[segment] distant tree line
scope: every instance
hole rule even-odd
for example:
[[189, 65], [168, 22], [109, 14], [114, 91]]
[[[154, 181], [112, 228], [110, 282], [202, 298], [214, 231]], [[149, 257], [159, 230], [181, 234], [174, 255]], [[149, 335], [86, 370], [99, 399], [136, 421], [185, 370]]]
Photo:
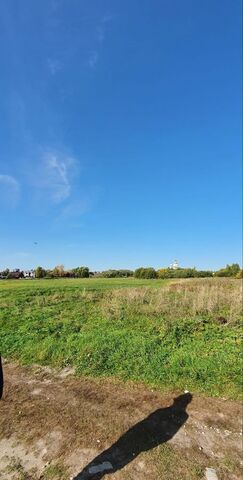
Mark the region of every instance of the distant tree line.
[[[40, 266], [39, 266], [34, 270], [27, 270], [22, 271], [19, 269], [15, 269], [14, 271], [10, 271], [8, 268], [0, 272], [0, 279], [10, 279], [31, 278], [39, 278], [37, 279], [46, 278], [62, 278], [60, 277], [69, 278], [87, 278], [93, 274], [90, 272], [88, 267], [84, 266], [74, 268], [69, 270], [65, 270], [63, 265], [58, 265], [51, 269], [46, 269]], [[27, 274], [30, 273], [30, 275]]]
[[99, 275], [100, 277], [109, 278], [122, 278], [131, 277], [135, 274], [134, 273], [132, 270], [122, 269], [118, 270], [112, 269], [101, 272]]
[[35, 273], [36, 278], [57, 278], [61, 277], [72, 278], [86, 278], [94, 276], [98, 277], [111, 278], [115, 278], [130, 277], [134, 275], [134, 273], [132, 270], [122, 269], [117, 270], [111, 269], [105, 271], [99, 272], [91, 272], [88, 267], [83, 266], [74, 268], [70, 270], [65, 271], [64, 266], [62, 265], [58, 265], [52, 270], [46, 270], [40, 266], [36, 268]]
[[197, 270], [194, 268], [180, 268], [173, 270], [175, 269], [166, 268], [168, 269], [162, 269], [158, 270], [157, 275], [158, 273], [158, 278], [202, 278], [211, 277], [214, 275], [212, 271], [204, 270]]
[[[150, 279], [189, 278], [193, 278], [222, 277], [243, 278], [243, 270], [241, 270], [239, 264], [233, 263], [215, 272], [208, 270], [198, 270], [195, 268], [179, 268], [175, 269], [171, 268], [163, 268], [156, 270], [152, 267], [142, 267], [138, 268], [134, 271], [127, 269], [111, 269], [100, 272], [91, 272], [88, 267], [84, 266], [77, 267], [69, 270], [65, 270], [63, 265], [58, 265], [51, 269], [46, 269], [40, 266], [39, 266], [33, 271], [35, 278], [86, 278], [94, 276], [96, 277], [111, 278], [121, 278], [134, 277], [138, 279]], [[25, 272], [18, 269], [11, 271], [8, 269], [4, 269], [0, 274], [0, 279], [17, 279], [26, 277]]]
[[74, 268], [70, 270], [65, 270], [63, 265], [57, 265], [51, 270], [47, 270], [40, 266], [37, 267], [35, 271], [35, 277], [38, 278], [87, 278], [90, 276], [91, 272], [90, 272], [88, 267], [82, 266]]
[[171, 268], [162, 268], [156, 271], [154, 268], [150, 267], [147, 268], [141, 267], [135, 270], [134, 275], [135, 278], [148, 279], [154, 279], [158, 278], [162, 279], [173, 278], [204, 278], [216, 276], [217, 277], [231, 277], [242, 278], [242, 272], [243, 272], [240, 268], [239, 264], [234, 264], [230, 265], [226, 265], [226, 267], [219, 270], [215, 272], [208, 270], [198, 270], [195, 268], [179, 268], [175, 269]]
[[233, 277], [238, 276], [238, 278], [242, 278], [242, 272], [243, 272], [240, 268], [239, 264], [233, 263], [235, 264], [227, 265], [226, 266], [226, 267], [221, 269], [216, 272], [215, 273], [216, 276], [221, 277]]
[[134, 271], [134, 276], [135, 278], [148, 279], [154, 279], [158, 278], [158, 274], [156, 270], [154, 268], [150, 267], [147, 268], [141, 267]]

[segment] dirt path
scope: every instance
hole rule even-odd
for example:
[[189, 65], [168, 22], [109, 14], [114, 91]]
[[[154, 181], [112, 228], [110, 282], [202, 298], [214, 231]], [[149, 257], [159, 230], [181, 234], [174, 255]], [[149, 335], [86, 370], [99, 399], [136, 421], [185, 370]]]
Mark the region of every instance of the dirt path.
[[86, 479], [148, 480], [189, 480], [205, 478], [205, 467], [215, 468], [219, 480], [236, 480], [241, 478], [240, 471], [241, 436], [240, 429], [240, 403], [218, 399], [213, 399], [194, 396], [185, 409], [174, 410], [171, 406], [174, 398], [183, 392], [166, 395], [145, 388], [110, 380], [95, 380], [74, 377], [71, 370], [56, 371], [35, 366], [26, 368], [11, 364], [4, 364], [5, 382], [4, 395], [0, 403], [0, 480], [75, 479], [75, 475], [78, 480]]

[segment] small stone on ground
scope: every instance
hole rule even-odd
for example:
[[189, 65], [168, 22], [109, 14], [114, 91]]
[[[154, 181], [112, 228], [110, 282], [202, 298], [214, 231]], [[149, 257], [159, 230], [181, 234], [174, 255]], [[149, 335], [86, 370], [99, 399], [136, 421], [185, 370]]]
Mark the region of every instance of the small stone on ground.
[[206, 468], [205, 474], [206, 480], [218, 480], [218, 477], [216, 473], [215, 469], [211, 468]]

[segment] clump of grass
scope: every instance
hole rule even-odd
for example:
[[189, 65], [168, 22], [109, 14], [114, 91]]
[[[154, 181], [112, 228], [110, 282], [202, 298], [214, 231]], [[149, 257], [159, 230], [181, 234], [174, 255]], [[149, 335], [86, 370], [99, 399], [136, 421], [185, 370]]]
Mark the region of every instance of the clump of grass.
[[42, 283], [38, 290], [33, 282], [28, 283], [29, 287], [4, 288], [0, 303], [0, 350], [3, 356], [18, 359], [24, 363], [37, 363], [56, 366], [74, 365], [79, 374], [98, 376], [116, 376], [126, 380], [142, 381], [149, 385], [170, 389], [180, 389], [185, 388], [209, 394], [233, 397], [239, 396], [241, 389], [240, 352], [241, 280], [215, 279], [195, 280], [159, 283], [157, 288], [148, 286], [140, 287], [112, 289], [103, 288], [91, 289], [84, 289], [82, 283], [73, 285], [69, 284], [64, 288], [57, 287]]
[[32, 471], [31, 475], [25, 470], [21, 463], [19, 459], [17, 458], [12, 457], [10, 463], [6, 469], [5, 470], [6, 473], [9, 474], [15, 474], [14, 478], [17, 480], [35, 480], [36, 478], [35, 474]]
[[67, 470], [65, 466], [64, 468], [64, 465], [60, 463], [56, 464], [55, 464], [47, 466], [41, 476], [42, 480], [62, 480], [67, 479]]
[[193, 456], [190, 450], [190, 457], [185, 451], [185, 455], [181, 455], [180, 451], [174, 448], [166, 443], [161, 445], [155, 449], [151, 452], [148, 452], [158, 473], [158, 478], [166, 478], [166, 480], [174, 480], [175, 476], [175, 471], [177, 472], [178, 478], [185, 480], [196, 480], [204, 478], [204, 464], [205, 460], [198, 455], [196, 451]]

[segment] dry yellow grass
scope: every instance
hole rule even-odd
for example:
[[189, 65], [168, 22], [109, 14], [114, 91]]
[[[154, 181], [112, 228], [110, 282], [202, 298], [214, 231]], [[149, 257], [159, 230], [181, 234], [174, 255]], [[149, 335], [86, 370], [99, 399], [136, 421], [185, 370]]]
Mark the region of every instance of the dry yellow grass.
[[229, 322], [238, 321], [242, 313], [242, 281], [234, 279], [215, 279], [205, 279], [181, 280], [172, 282], [165, 287], [156, 289], [147, 287], [127, 288], [104, 292], [102, 303], [103, 314], [110, 316], [119, 316], [121, 309], [133, 309], [138, 313], [167, 316], [176, 318], [187, 317], [194, 317], [198, 315], [207, 315], [216, 317], [221, 315], [225, 321]]

